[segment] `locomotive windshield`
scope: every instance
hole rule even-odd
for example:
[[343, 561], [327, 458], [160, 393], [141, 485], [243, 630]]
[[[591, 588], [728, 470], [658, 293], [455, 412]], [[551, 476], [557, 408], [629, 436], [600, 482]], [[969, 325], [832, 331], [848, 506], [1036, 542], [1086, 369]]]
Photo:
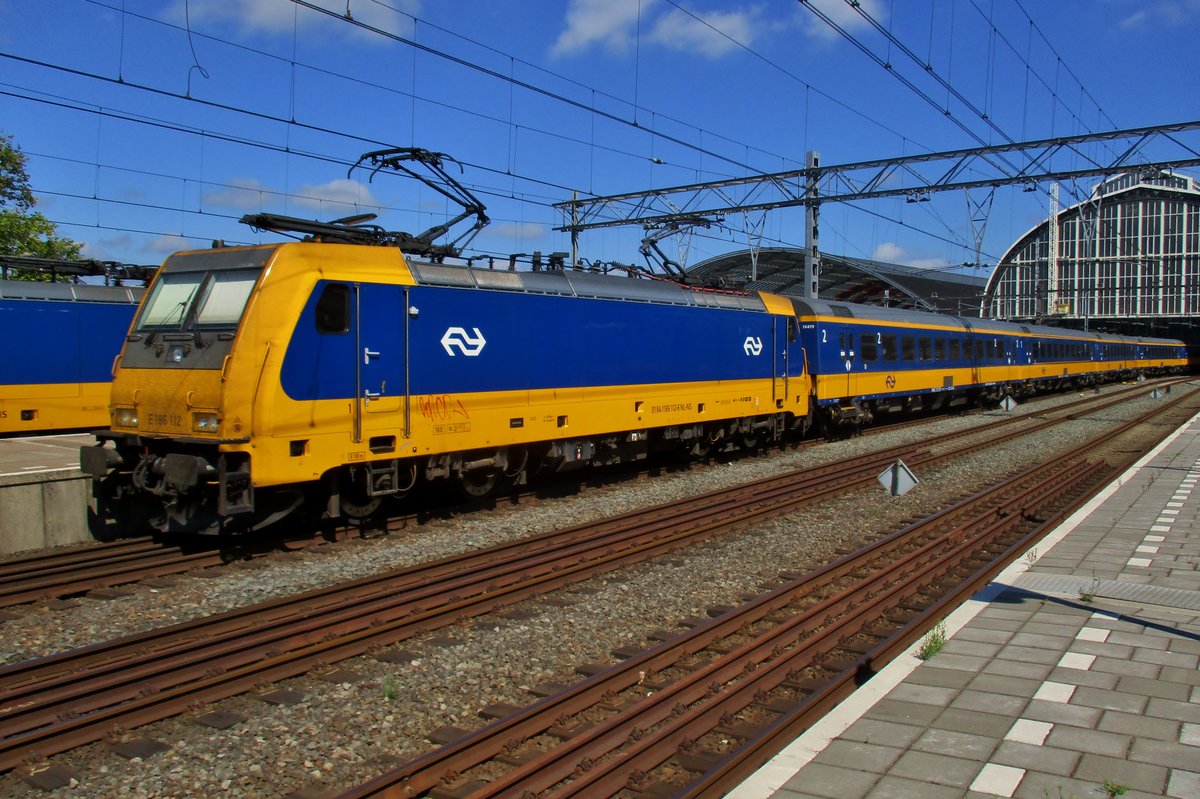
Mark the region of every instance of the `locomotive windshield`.
[[181, 330], [227, 329], [236, 328], [260, 273], [258, 269], [205, 272], [191, 271], [164, 273], [157, 282], [145, 302], [134, 332], [147, 333], [158, 331]]

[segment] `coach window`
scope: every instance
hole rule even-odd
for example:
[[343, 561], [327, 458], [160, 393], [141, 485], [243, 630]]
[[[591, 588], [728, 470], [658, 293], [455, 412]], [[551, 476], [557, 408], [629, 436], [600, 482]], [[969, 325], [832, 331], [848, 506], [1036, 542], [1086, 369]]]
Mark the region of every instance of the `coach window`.
[[895, 334], [883, 334], [881, 337], [881, 343], [883, 358], [886, 361], [893, 362], [897, 360], [898, 351], [897, 348], [897, 340]]
[[919, 344], [920, 360], [925, 361], [932, 360], [932, 346], [930, 338], [924, 336], [919, 338], [918, 342]]
[[936, 338], [934, 341], [934, 351], [935, 359], [939, 361], [944, 361], [946, 358], [946, 340], [942, 338]]
[[332, 283], [326, 285], [317, 301], [315, 312], [316, 327], [319, 334], [337, 334], [346, 333], [349, 329], [350, 303], [350, 295], [349, 288], [346, 284]]
[[869, 333], [862, 336], [860, 356], [864, 363], [871, 363], [877, 361], [879, 356], [879, 344], [877, 334]]
[[949, 339], [949, 354], [950, 360], [956, 362], [961, 359], [961, 346], [960, 339], [956, 337]]
[[916, 344], [914, 336], [901, 336], [901, 359], [905, 362], [911, 362], [916, 360]]

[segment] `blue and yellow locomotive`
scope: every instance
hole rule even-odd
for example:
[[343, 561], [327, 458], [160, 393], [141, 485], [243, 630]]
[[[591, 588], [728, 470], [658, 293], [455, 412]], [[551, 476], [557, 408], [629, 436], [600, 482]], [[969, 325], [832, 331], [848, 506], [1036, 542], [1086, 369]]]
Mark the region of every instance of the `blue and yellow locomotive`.
[[98, 478], [98, 493], [108, 508], [165, 530], [216, 530], [243, 523], [262, 525], [315, 500], [327, 515], [365, 516], [383, 500], [427, 481], [446, 477], [477, 496], [522, 479], [532, 471], [635, 459], [662, 448], [701, 454], [729, 442], [752, 447], [808, 423], [812, 387], [793, 303], [784, 297], [709, 292], [668, 283], [569, 271], [515, 272], [407, 260], [397, 247], [302, 242], [175, 254], [164, 263], [131, 329], [115, 370], [108, 446], [83, 448], [82, 466]]

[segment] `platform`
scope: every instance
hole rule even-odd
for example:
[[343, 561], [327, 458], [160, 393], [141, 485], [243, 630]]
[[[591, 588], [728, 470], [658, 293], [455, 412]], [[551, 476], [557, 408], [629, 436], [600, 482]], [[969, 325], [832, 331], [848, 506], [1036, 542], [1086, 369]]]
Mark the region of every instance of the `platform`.
[[79, 471], [79, 448], [94, 443], [95, 439], [89, 434], [64, 434], [0, 439], [0, 555], [32, 549], [92, 541], [87, 522], [87, 512], [91, 489], [91, 479]]
[[1096, 796], [1200, 798], [1200, 490], [1200, 420], [1197, 416], [944, 621], [949, 639], [942, 651], [922, 662], [912, 647], [733, 792], [730, 799], [810, 799], [1010, 797], [1033, 799], [1089, 799]]

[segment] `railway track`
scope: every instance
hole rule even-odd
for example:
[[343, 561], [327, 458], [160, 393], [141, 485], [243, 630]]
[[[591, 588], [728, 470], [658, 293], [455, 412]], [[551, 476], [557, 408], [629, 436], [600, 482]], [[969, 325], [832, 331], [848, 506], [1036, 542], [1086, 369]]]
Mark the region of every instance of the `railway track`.
[[[376, 651], [411, 636], [679, 548], [766, 517], [788, 512], [804, 502], [873, 481], [880, 468], [900, 456], [918, 464], [951, 457], [978, 444], [935, 455], [926, 448], [937, 442], [923, 442], [922, 447], [903, 447], [818, 470], [772, 478], [722, 492], [397, 571], [70, 652], [0, 668], [0, 769], [13, 769], [25, 758], [52, 754], [99, 739], [117, 726], [128, 729], [309, 671], [329, 671], [339, 660]], [[1042, 419], [1015, 432], [1023, 434], [1051, 421]]]
[[[277, 542], [254, 542], [235, 546], [191, 540], [182, 543], [148, 537], [134, 538], [61, 552], [51, 551], [0, 561], [0, 609], [33, 602], [80, 595], [150, 579], [159, 578], [241, 562], [277, 552], [350, 537], [356, 531], [351, 526]], [[1149, 389], [1151, 385], [1171, 385], [1180, 381], [1176, 379], [1126, 387], [1104, 395], [1103, 407]], [[400, 530], [420, 516], [420, 512], [397, 517], [382, 524], [385, 531]], [[882, 432], [925, 422], [921, 419], [870, 429], [869, 433]], [[1076, 405], [1081, 409], [1096, 409], [1097, 397], [1086, 397]], [[1022, 417], [1014, 417], [995, 421], [990, 424], [1008, 424]]]
[[614, 652], [623, 661], [607, 668], [582, 668], [587, 678], [525, 708], [487, 709], [496, 719], [478, 731], [441, 730], [438, 737], [458, 739], [339, 795], [338, 799], [435, 795], [474, 799], [562, 798], [584, 796], [718, 797], [724, 795], [975, 591], [1136, 459], [1135, 453], [1110, 463], [1093, 455], [1119, 435], [1160, 415], [1162, 408], [1057, 458], [790, 582], [716, 618], [640, 652]]

